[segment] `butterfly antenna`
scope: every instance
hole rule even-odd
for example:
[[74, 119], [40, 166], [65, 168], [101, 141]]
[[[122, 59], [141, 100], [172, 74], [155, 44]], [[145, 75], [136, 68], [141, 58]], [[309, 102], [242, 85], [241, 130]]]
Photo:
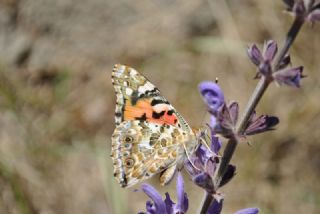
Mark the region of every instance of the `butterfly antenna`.
[[195, 169], [200, 171], [202, 169], [200, 169], [194, 165], [194, 164], [189, 155], [187, 151], [187, 149], [184, 143], [183, 142], [183, 146], [186, 152], [186, 153], [187, 158], [191, 164]]
[[[211, 153], [215, 154], [214, 153], [210, 147], [205, 139], [210, 139], [210, 137], [207, 132], [207, 129], [203, 131], [201, 131], [199, 139], [202, 145], [203, 144]], [[206, 125], [210, 128], [208, 124]]]

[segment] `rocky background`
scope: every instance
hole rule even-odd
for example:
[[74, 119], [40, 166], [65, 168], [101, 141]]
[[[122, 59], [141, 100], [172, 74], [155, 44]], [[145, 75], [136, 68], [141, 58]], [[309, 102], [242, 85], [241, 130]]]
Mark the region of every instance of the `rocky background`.
[[[129, 189], [121, 189], [112, 176], [112, 166], [109, 154], [111, 137], [114, 127], [114, 113], [115, 97], [110, 78], [113, 64], [120, 63], [133, 66], [149, 78], [173, 104], [192, 126], [202, 126], [206, 119], [206, 110], [197, 90], [198, 83], [203, 80], [214, 80], [217, 76], [228, 100], [238, 100], [243, 108], [257, 81], [253, 79], [256, 70], [246, 56], [246, 47], [253, 42], [262, 45], [265, 40], [274, 39], [281, 44], [292, 20], [284, 11], [284, 6], [280, 0], [264, 1], [245, 0], [209, 1], [160, 0], [156, 1], [143, 0], [137, 1], [123, 0], [119, 1], [103, 0], [80, 1], [70, 0], [0, 0], [0, 213], [62, 213], [135, 213], [144, 210], [146, 198], [142, 193], [132, 191], [139, 186]], [[300, 90], [272, 85], [256, 111], [279, 116], [281, 122], [275, 131], [250, 138], [252, 146], [240, 145], [232, 162], [238, 166], [237, 176], [223, 190], [225, 194], [224, 213], [231, 213], [243, 207], [259, 207], [263, 213], [320, 213], [320, 111], [319, 107], [320, 29], [319, 25], [305, 25], [291, 52], [294, 65], [304, 64], [306, 77]], [[192, 185], [189, 178], [185, 176], [190, 203], [190, 213], [195, 213], [201, 200], [202, 190]], [[174, 183], [160, 190], [175, 192]], [[157, 177], [149, 181], [157, 186]]]

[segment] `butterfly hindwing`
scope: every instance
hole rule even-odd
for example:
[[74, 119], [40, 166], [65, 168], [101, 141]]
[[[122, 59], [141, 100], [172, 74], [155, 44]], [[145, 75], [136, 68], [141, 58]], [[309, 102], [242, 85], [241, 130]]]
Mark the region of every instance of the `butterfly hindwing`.
[[[114, 167], [114, 175], [122, 187], [128, 187], [138, 182], [138, 181], [146, 179], [158, 173], [163, 171], [172, 166], [176, 166], [178, 161], [184, 156], [184, 148], [181, 142], [185, 142], [188, 138], [187, 133], [182, 130], [170, 125], [161, 125], [150, 123], [146, 121], [132, 120], [134, 121], [126, 121], [121, 123], [115, 130], [112, 137], [112, 156]], [[161, 182], [165, 183], [171, 178], [163, 178]]]

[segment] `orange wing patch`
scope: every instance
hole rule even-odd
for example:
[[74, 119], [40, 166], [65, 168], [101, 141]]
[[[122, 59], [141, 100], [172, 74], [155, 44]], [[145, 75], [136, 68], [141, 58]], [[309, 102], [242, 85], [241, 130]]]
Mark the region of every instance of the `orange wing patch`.
[[124, 120], [142, 120], [147, 121], [152, 123], [156, 123], [161, 125], [165, 124], [170, 125], [175, 125], [178, 121], [177, 117], [174, 112], [170, 107], [168, 104], [158, 104], [154, 106], [151, 105], [151, 103], [152, 99], [148, 98], [150, 99], [141, 99], [137, 101], [135, 105], [131, 105], [133, 104], [128, 100], [126, 102], [124, 108]]

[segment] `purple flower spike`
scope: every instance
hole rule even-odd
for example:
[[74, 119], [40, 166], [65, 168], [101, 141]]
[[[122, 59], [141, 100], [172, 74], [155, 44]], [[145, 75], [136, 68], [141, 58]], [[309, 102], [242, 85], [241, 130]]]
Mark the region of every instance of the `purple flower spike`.
[[259, 213], [259, 209], [257, 208], [245, 208], [247, 209], [242, 209], [238, 211], [235, 213], [233, 214], [258, 214]]
[[222, 105], [223, 105], [224, 101], [224, 97], [223, 93], [221, 89], [216, 83], [212, 82], [203, 82], [199, 84], [199, 90], [203, 98], [209, 109], [209, 112], [213, 114], [215, 114]]
[[174, 213], [180, 213], [178, 214], [186, 213], [186, 212], [188, 208], [188, 200], [187, 195], [184, 191], [184, 183], [183, 178], [180, 172], [178, 174], [176, 187], [177, 189], [177, 203], [174, 207]]
[[211, 205], [210, 206], [208, 210], [208, 214], [220, 214], [222, 209], [223, 203], [223, 199], [222, 199], [219, 201], [215, 199]]
[[301, 78], [305, 77], [302, 75], [303, 71], [303, 66], [299, 66], [301, 67], [296, 67], [283, 70], [276, 72], [273, 75], [273, 77], [278, 84], [281, 85], [285, 84], [286, 85], [295, 87], [299, 88], [301, 79]]
[[152, 199], [153, 203], [149, 201], [147, 201], [146, 208], [148, 213], [153, 214], [161, 214], [166, 213], [166, 206], [161, 196], [157, 190], [155, 188], [148, 184], [142, 184], [142, 189], [148, 196], [148, 197]]

